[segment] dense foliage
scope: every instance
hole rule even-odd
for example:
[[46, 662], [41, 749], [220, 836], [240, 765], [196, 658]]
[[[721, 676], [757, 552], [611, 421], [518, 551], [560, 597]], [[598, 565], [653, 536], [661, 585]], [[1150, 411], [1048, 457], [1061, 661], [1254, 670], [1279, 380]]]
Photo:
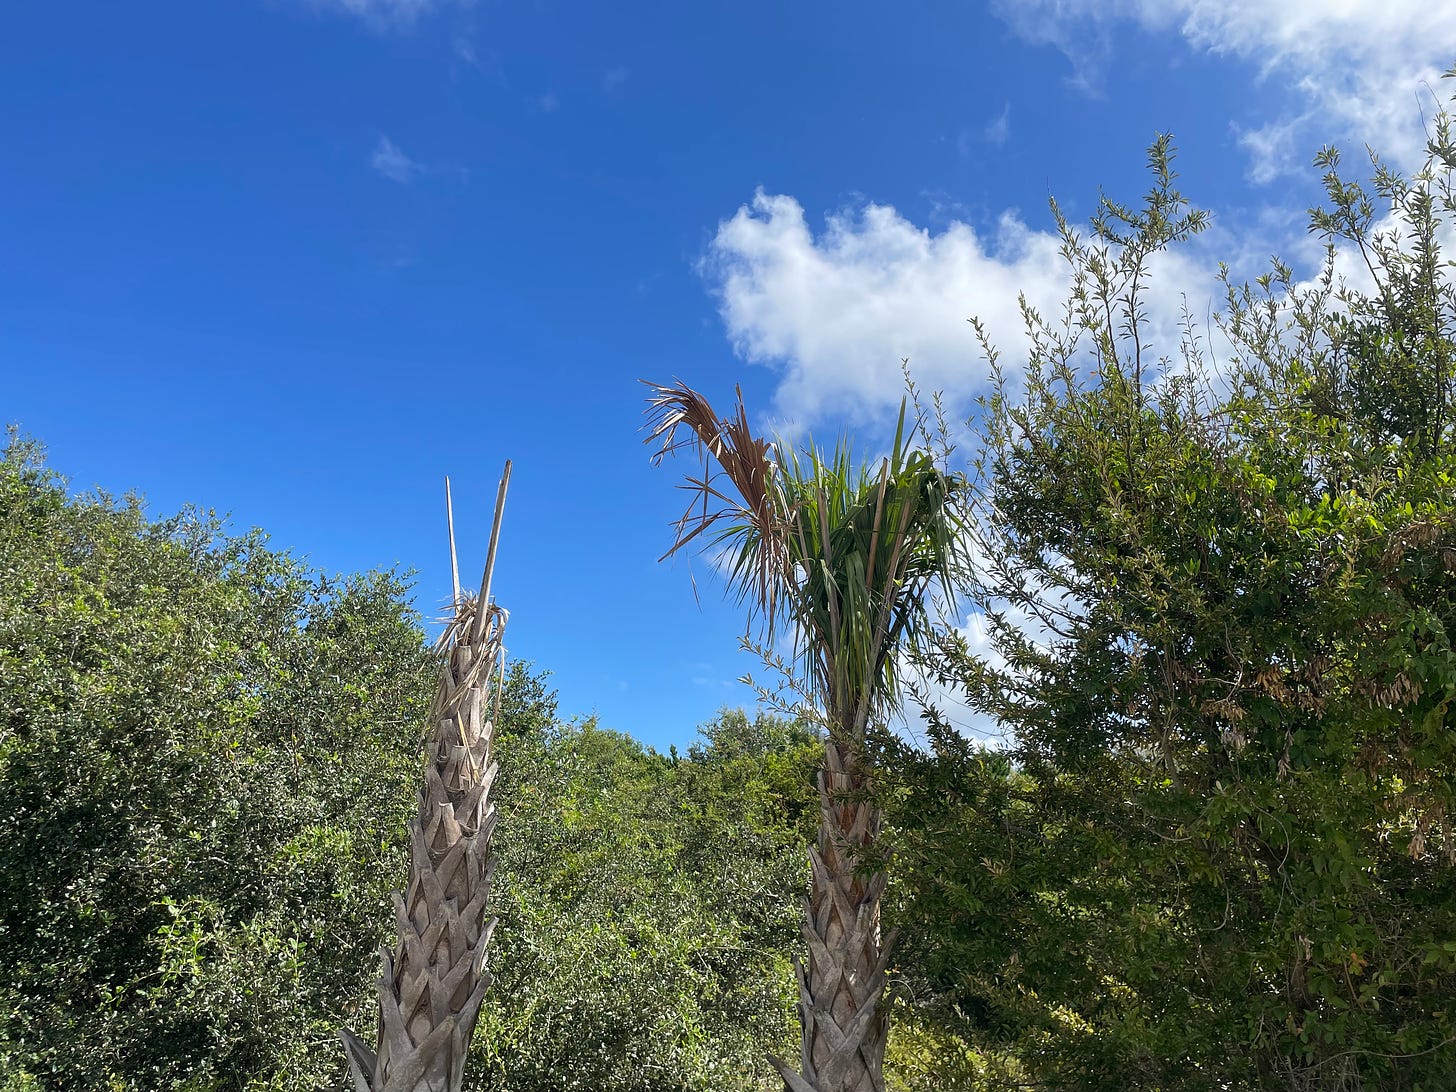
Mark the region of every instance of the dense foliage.
[[608, 1092], [772, 1089], [765, 1053], [792, 1041], [790, 959], [799, 935], [797, 896], [807, 877], [802, 847], [816, 819], [810, 778], [820, 750], [811, 730], [776, 718], [723, 713], [684, 757], [655, 754], [625, 736], [591, 725], [547, 725], [545, 733], [508, 735], [499, 752], [503, 775], [495, 912], [500, 915], [492, 987], [477, 1035], [471, 1086], [505, 1092], [587, 1089]]
[[134, 500], [72, 499], [28, 443], [14, 441], [0, 467], [0, 963], [0, 1086], [53, 1088], [310, 1087], [338, 1068], [319, 1052], [344, 1012], [362, 1003], [387, 888], [402, 869], [398, 817], [416, 772], [415, 744], [433, 673], [415, 618], [402, 606], [400, 581], [388, 573], [330, 582], [269, 548], [261, 536], [224, 537], [213, 520], [193, 514], [151, 523]]
[[[392, 925], [387, 892], [405, 876], [403, 827], [417, 787], [420, 732], [435, 683], [435, 662], [396, 574], [328, 580], [251, 534], [235, 538], [199, 514], [151, 522], [136, 501], [71, 496], [31, 443], [13, 440], [0, 469], [0, 967], [0, 1089], [19, 1090], [320, 1089], [337, 1087], [343, 1065], [335, 1029], [369, 1026], [378, 945]], [[789, 1037], [789, 969], [816, 739], [793, 723], [724, 713], [685, 757], [657, 755], [619, 734], [560, 722], [542, 678], [513, 665], [502, 711], [496, 984], [484, 1013], [471, 1078], [477, 1088], [716, 1089], [761, 1087], [765, 1051]]]
[[1204, 226], [1175, 190], [1167, 142], [1152, 148], [1153, 189], [1140, 209], [1105, 202], [1087, 240], [1063, 226], [1075, 289], [1062, 322], [1027, 314], [1035, 338], [1028, 368], [998, 375], [982, 419], [980, 531], [972, 596], [987, 613], [991, 656], [952, 639], [931, 668], [1015, 734], [1009, 754], [984, 753], [932, 718], [933, 754], [900, 749], [901, 905], [912, 961], [906, 992], [1017, 1086], [1128, 1088], [1448, 1089], [1456, 1059], [1456, 841], [1453, 836], [1456, 591], [1456, 293], [1437, 244], [1450, 221], [1456, 152], [1441, 121], [1428, 169], [1409, 184], [1378, 166], [1372, 193], [1341, 176], [1337, 154], [1323, 153], [1329, 203], [1311, 221], [1354, 266], [1346, 284], [1331, 264], [1314, 284], [1298, 284], [1282, 266], [1252, 287], [1231, 287], [1212, 355], [1190, 322], [1178, 358], [1155, 357], [1143, 301], [1154, 255]]

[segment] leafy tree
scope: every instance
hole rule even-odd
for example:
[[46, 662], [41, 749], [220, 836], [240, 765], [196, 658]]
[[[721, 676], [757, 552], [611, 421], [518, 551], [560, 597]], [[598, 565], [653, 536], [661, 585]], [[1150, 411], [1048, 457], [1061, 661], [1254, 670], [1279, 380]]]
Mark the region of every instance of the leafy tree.
[[[1230, 285], [1219, 331], [1232, 353], [1215, 362], [1190, 320], [1176, 361], [1154, 357], [1143, 305], [1153, 256], [1203, 228], [1175, 188], [1168, 141], [1152, 147], [1153, 188], [1139, 209], [1104, 201], [1085, 240], [1059, 218], [1074, 289], [1060, 322], [1026, 311], [1034, 342], [1026, 367], [1008, 376], [988, 346], [997, 381], [980, 421], [978, 578], [968, 592], [986, 613], [995, 655], [984, 659], [952, 640], [935, 666], [979, 708], [1015, 730], [1008, 756], [979, 753], [932, 716], [930, 756], [897, 749], [908, 998], [932, 1023], [1005, 1064], [1009, 1081], [1073, 1088], [1445, 1088], [1456, 1056], [1456, 876], [1451, 825], [1456, 752], [1449, 711], [1456, 696], [1452, 386], [1453, 285], [1437, 244], [1450, 220], [1456, 152], [1445, 117], [1437, 123], [1428, 166], [1409, 182], [1377, 163], [1371, 191], [1344, 178], [1335, 152], [1323, 152], [1328, 201], [1311, 222], [1333, 244], [1323, 277], [1303, 285], [1281, 264], [1251, 287]], [[1364, 269], [1363, 289], [1336, 276], [1345, 256]]]
[[595, 724], [541, 724], [537, 731], [511, 732], [503, 738], [496, 899], [501, 945], [471, 1067], [487, 1089], [728, 1090], [772, 1088], [762, 1057], [769, 1048], [781, 1048], [789, 1032], [788, 968], [795, 937], [794, 895], [802, 888], [802, 830], [812, 805], [811, 773], [820, 744], [807, 729], [769, 717], [726, 712], [704, 729], [704, 740], [676, 762]]
[[[405, 820], [414, 809], [422, 736], [438, 668], [400, 578], [388, 573], [328, 579], [269, 547], [260, 534], [229, 535], [208, 515], [149, 520], [138, 500], [71, 496], [34, 444], [13, 439], [0, 465], [0, 967], [0, 1088], [8, 1092], [209, 1092], [334, 1090], [345, 1080], [334, 1029], [370, 1023], [379, 944], [393, 929], [388, 893], [406, 873]], [[679, 761], [594, 726], [563, 724], [544, 675], [513, 661], [501, 698], [497, 895], [501, 941], [467, 1083], [479, 1089], [761, 1089], [770, 1078], [762, 1056], [790, 1038], [789, 968], [804, 828], [817, 819], [811, 775], [818, 739], [801, 725], [725, 712]]]
[[339, 1064], [318, 1047], [330, 1027], [365, 1001], [366, 968], [378, 941], [389, 881], [403, 866], [397, 817], [407, 797], [432, 666], [398, 576], [377, 572], [337, 582], [310, 572], [256, 535], [224, 536], [214, 518], [191, 513], [153, 523], [135, 499], [71, 498], [32, 444], [13, 438], [0, 465], [0, 964], [0, 1081], [39, 1081], [46, 1089], [317, 1088], [332, 1080]]

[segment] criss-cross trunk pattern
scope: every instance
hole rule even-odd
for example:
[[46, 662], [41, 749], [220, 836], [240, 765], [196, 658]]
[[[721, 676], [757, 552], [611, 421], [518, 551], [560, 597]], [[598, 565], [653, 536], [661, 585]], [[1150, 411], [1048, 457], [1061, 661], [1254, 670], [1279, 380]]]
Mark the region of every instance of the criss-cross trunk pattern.
[[433, 709], [418, 811], [409, 823], [411, 858], [406, 890], [394, 894], [397, 941], [381, 949], [382, 969], [378, 984], [379, 1023], [376, 1048], [344, 1029], [340, 1032], [357, 1092], [461, 1092], [469, 1044], [490, 979], [486, 969], [487, 950], [495, 919], [486, 917], [493, 864], [489, 853], [497, 812], [489, 797], [497, 768], [492, 759], [492, 740], [499, 704], [506, 612], [489, 601], [489, 586], [505, 486], [503, 478], [486, 571], [479, 597], [461, 596], [456, 576], [454, 615], [441, 641], [445, 655]]
[[880, 828], [880, 810], [868, 796], [868, 780], [857, 761], [854, 747], [831, 739], [826, 742], [826, 765], [819, 775], [821, 821], [817, 845], [810, 848], [811, 892], [806, 904], [803, 931], [807, 947], [807, 963], [796, 962], [802, 1035], [799, 1072], [776, 1056], [771, 1059], [791, 1092], [883, 1092], [883, 1066], [889, 1023], [880, 1001], [895, 935], [893, 930], [881, 938], [879, 906], [887, 878], [882, 870], [866, 875], [856, 864], [873, 845]]

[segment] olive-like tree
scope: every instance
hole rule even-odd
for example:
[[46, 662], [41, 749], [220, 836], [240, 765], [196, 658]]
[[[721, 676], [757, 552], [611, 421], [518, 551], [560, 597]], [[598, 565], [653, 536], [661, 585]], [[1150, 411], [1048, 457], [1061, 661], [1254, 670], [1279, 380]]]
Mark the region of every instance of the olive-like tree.
[[918, 640], [930, 623], [926, 599], [934, 583], [949, 593], [960, 528], [956, 502], [962, 487], [938, 469], [932, 456], [909, 441], [903, 407], [892, 450], [875, 470], [856, 464], [846, 441], [827, 458], [811, 446], [805, 453], [753, 434], [739, 391], [734, 416], [720, 419], [703, 396], [681, 383], [651, 386], [649, 442], [658, 442], [657, 460], [687, 446], [704, 458], [703, 476], [687, 480], [692, 500], [678, 523], [670, 555], [697, 541], [724, 554], [731, 588], [763, 627], [767, 645], [788, 634], [794, 650], [784, 663], [800, 674], [827, 727], [825, 765], [820, 774], [821, 822], [816, 846], [810, 850], [812, 877], [804, 930], [808, 959], [797, 966], [802, 1034], [800, 1067], [772, 1059], [791, 1092], [881, 1092], [888, 1019], [881, 1002], [894, 933], [881, 937], [879, 907], [887, 876], [869, 860], [882, 821], [863, 754], [866, 728], [890, 712], [900, 693], [899, 651]]

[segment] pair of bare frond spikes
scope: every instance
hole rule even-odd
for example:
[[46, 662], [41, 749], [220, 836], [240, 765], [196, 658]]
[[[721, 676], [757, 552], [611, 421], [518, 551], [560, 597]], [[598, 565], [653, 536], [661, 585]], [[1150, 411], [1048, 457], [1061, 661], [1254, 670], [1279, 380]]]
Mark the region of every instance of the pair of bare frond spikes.
[[[491, 584], [506, 496], [512, 469], [512, 460], [506, 459], [499, 484], [494, 515], [480, 591], [476, 599], [469, 633], [460, 632], [459, 620], [465, 616], [453, 521], [453, 502], [449, 475], [445, 477], [447, 524], [451, 564], [452, 594], [449, 624], [440, 639], [440, 648], [449, 648], [454, 641], [466, 640], [473, 645], [478, 644], [484, 635], [490, 610]], [[501, 642], [498, 652], [498, 677], [493, 696], [493, 722], [498, 723], [505, 668], [505, 647]], [[489, 671], [489, 665], [482, 665], [484, 670]]]
[[[499, 484], [495, 511], [480, 592], [476, 601], [479, 608], [476, 612], [474, 629], [471, 635], [472, 642], [478, 639], [483, 630], [486, 610], [490, 601], [490, 590], [505, 501], [513, 463], [508, 459], [505, 463], [502, 477]], [[462, 595], [453, 520], [453, 506], [450, 481], [448, 474], [445, 479], [447, 519], [452, 581], [452, 610], [458, 610]]]

